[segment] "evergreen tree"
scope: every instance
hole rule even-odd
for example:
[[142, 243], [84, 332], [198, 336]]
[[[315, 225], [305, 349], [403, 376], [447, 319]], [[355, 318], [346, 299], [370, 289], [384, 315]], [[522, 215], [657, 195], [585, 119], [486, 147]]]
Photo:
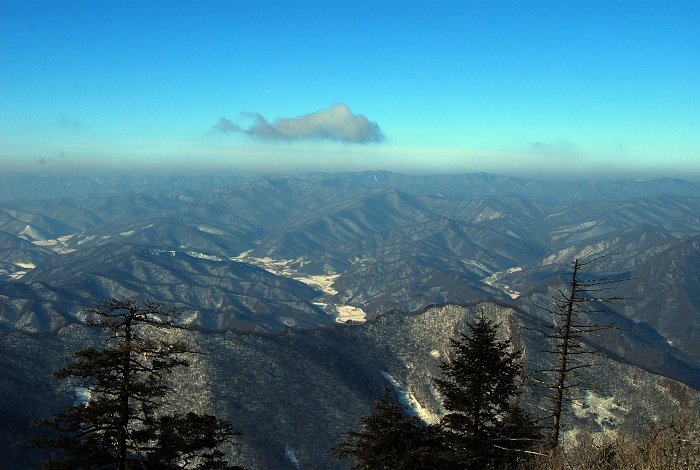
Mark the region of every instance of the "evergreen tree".
[[406, 414], [407, 407], [394, 404], [389, 387], [385, 385], [383, 395], [375, 403], [373, 412], [359, 419], [362, 430], [352, 430], [345, 432], [345, 439], [331, 448], [331, 453], [339, 459], [353, 458], [356, 463], [351, 470], [431, 469], [436, 468], [433, 464], [433, 449], [437, 442], [437, 437], [432, 428], [425, 426], [417, 416]]
[[188, 365], [185, 355], [197, 351], [185, 341], [168, 338], [167, 330], [178, 327], [178, 311], [166, 310], [157, 302], [140, 303], [134, 299], [119, 300], [113, 299], [86, 311], [92, 314], [87, 325], [108, 331], [107, 346], [101, 350], [89, 347], [74, 353], [76, 360], [54, 373], [56, 378], [69, 380], [85, 390], [87, 398], [84, 402], [75, 404], [47, 419], [34, 423], [38, 427], [49, 427], [58, 432], [32, 438], [28, 444], [33, 447], [59, 449], [63, 455], [44, 462], [42, 468], [51, 470], [76, 469], [110, 469], [123, 470], [149, 468], [166, 470], [185, 469], [240, 469], [229, 465], [219, 447], [241, 434], [228, 423], [212, 416], [195, 414], [171, 415], [163, 411], [165, 400], [172, 391], [170, 377], [174, 369]]
[[[519, 396], [520, 377], [522, 368], [520, 361], [522, 351], [511, 351], [511, 340], [499, 340], [495, 323], [481, 314], [476, 321], [468, 324], [469, 335], [459, 333], [459, 341], [451, 338], [451, 344], [455, 351], [453, 359], [440, 365], [446, 379], [436, 379], [436, 384], [443, 397], [443, 404], [446, 413], [440, 423], [449, 459], [454, 463], [454, 468], [502, 468], [518, 448], [528, 447], [523, 445], [526, 441], [517, 439], [523, 434], [520, 429], [513, 429], [512, 425], [521, 421], [520, 411], [514, 409], [514, 399]], [[508, 416], [515, 419], [508, 422]]]
[[499, 452], [499, 469], [517, 469], [530, 468], [544, 450], [546, 440], [541, 428], [534, 419], [518, 402], [511, 404], [508, 410], [498, 423], [497, 436], [494, 446]]

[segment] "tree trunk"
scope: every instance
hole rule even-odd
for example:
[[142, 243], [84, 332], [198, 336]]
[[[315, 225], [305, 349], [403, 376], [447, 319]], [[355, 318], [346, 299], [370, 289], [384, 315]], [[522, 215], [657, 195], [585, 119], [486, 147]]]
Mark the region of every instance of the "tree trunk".
[[552, 450], [558, 448], [560, 429], [560, 422], [562, 410], [565, 382], [567, 374], [568, 357], [572, 316], [573, 308], [575, 301], [575, 296], [578, 288], [577, 271], [579, 267], [579, 261], [577, 258], [574, 262], [569, 298], [567, 298], [565, 319], [560, 346], [560, 364], [558, 370], [558, 376], [556, 386], [556, 393], [555, 397], [551, 441]]

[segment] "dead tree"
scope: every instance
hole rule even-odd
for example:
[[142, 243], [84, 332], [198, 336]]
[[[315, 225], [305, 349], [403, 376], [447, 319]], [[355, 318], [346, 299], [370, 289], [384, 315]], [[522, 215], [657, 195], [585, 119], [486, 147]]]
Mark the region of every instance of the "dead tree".
[[591, 344], [594, 339], [601, 338], [604, 331], [617, 328], [616, 322], [600, 322], [601, 314], [610, 313], [606, 307], [609, 303], [625, 298], [608, 294], [614, 284], [627, 280], [583, 275], [591, 272], [590, 265], [608, 255], [591, 258], [587, 255], [573, 260], [566, 266], [571, 270], [568, 287], [560, 287], [552, 297], [552, 304], [548, 307], [540, 307], [553, 316], [551, 324], [538, 328], [539, 332], [543, 334], [550, 346], [542, 351], [555, 356], [555, 365], [551, 368], [538, 371], [533, 374], [540, 387], [545, 389], [552, 400], [550, 445], [553, 451], [558, 448], [562, 421], [563, 405], [571, 389], [584, 389], [589, 387], [588, 383], [576, 374], [581, 369], [591, 367], [600, 363], [595, 359], [601, 355]]

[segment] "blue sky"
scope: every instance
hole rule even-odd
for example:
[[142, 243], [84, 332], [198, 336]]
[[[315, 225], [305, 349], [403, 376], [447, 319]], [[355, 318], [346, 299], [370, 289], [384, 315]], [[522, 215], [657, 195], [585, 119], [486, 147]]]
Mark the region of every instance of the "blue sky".
[[593, 177], [681, 177], [700, 181], [700, 2], [655, 1], [313, 1], [70, 1], [0, 0], [0, 172], [29, 171], [267, 172], [368, 170], [385, 169], [410, 173], [449, 173], [482, 171], [519, 176], [582, 178]]

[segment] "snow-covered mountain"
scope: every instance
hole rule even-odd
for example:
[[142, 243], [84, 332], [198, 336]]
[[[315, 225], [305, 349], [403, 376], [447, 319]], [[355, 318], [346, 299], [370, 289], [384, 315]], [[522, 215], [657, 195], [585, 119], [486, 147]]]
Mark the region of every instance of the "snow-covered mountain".
[[[222, 411], [233, 421], [257, 422], [255, 430], [245, 430], [249, 460], [269, 468], [327, 462], [314, 468], [338, 468], [322, 450], [369, 407], [388, 373], [426, 413], [438, 413], [429, 377], [445, 353], [447, 339], [477, 307], [457, 309], [444, 318], [430, 305], [486, 306], [516, 327], [543, 317], [551, 289], [566, 281], [566, 262], [586, 254], [606, 255], [595, 264], [596, 275], [632, 280], [614, 285], [625, 300], [612, 305], [611, 316], [625, 328], [597, 344], [617, 361], [603, 379], [628, 395], [635, 390], [632, 375], [659, 391], [649, 410], [671, 405], [674, 379], [692, 402], [700, 382], [697, 329], [700, 320], [698, 248], [700, 233], [700, 186], [680, 180], [548, 182], [483, 174], [414, 176], [383, 172], [369, 172], [248, 178], [160, 177], [91, 177], [44, 175], [3, 175], [0, 181], [0, 335], [1, 394], [7, 398], [22, 392], [33, 405], [21, 412], [6, 406], [7, 436], [22, 420], [40, 416], [68, 398], [49, 376], [80, 343], [91, 339], [80, 324], [81, 310], [112, 296], [144, 296], [182, 309], [200, 344], [209, 351], [201, 377], [210, 388], [206, 405]], [[293, 431], [314, 424], [328, 437], [312, 444], [308, 434]], [[277, 391], [253, 399], [257, 383]], [[30, 384], [29, 375], [46, 377], [36, 386]], [[274, 425], [289, 430], [274, 438]], [[525, 339], [529, 351], [535, 350], [534, 339]], [[32, 354], [53, 357], [43, 363]]]

